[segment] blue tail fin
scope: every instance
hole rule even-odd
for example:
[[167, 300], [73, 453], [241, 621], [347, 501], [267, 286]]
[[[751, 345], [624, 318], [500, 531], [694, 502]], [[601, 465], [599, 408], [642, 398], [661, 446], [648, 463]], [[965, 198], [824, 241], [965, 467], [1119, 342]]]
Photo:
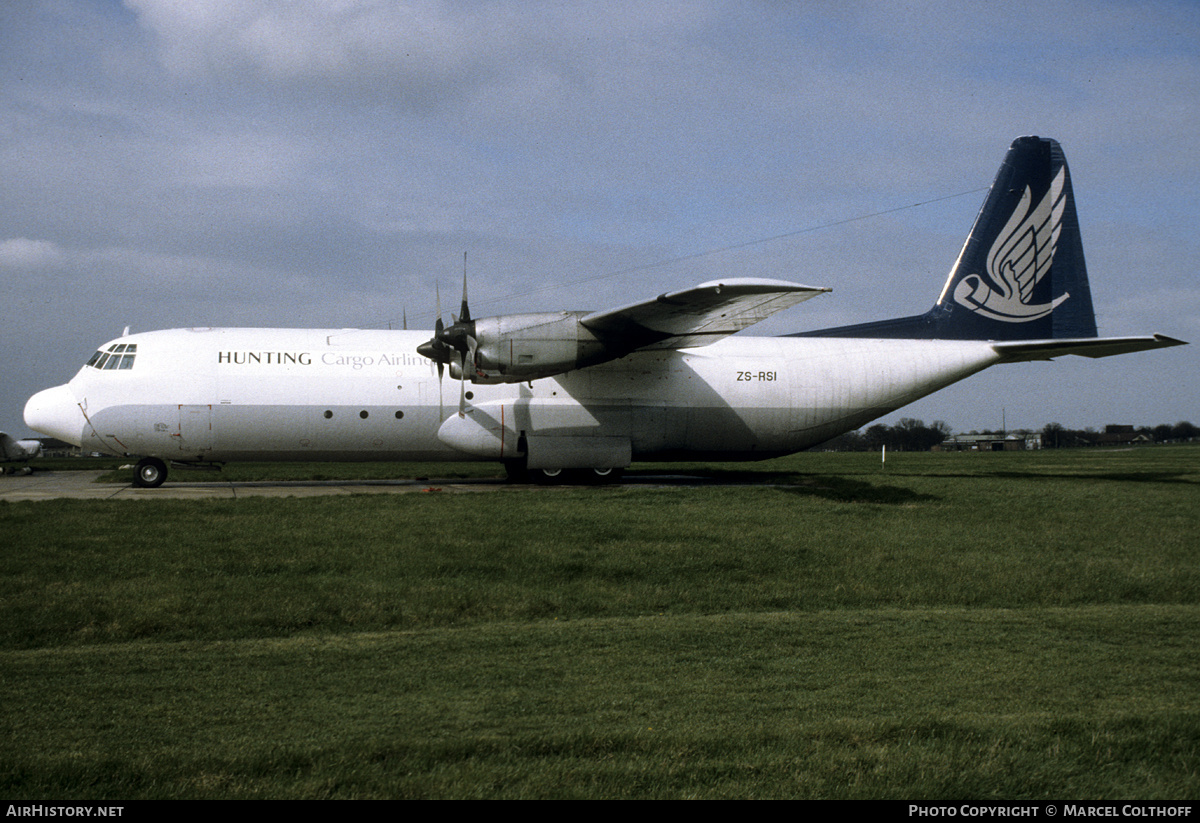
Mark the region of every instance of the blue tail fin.
[[1024, 340], [1095, 337], [1097, 333], [1068, 167], [1060, 145], [1052, 139], [1022, 136], [1013, 142], [936, 304], [922, 315], [803, 333], [796, 336], [945, 339]]

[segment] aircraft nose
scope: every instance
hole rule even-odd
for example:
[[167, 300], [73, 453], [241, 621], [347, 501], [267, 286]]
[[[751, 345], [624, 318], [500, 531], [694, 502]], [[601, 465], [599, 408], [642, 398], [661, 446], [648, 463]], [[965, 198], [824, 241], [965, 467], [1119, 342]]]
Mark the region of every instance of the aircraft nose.
[[30, 398], [24, 409], [24, 419], [27, 426], [34, 430], [77, 446], [82, 445], [82, 436], [85, 420], [73, 393], [67, 385], [60, 385], [37, 393]]

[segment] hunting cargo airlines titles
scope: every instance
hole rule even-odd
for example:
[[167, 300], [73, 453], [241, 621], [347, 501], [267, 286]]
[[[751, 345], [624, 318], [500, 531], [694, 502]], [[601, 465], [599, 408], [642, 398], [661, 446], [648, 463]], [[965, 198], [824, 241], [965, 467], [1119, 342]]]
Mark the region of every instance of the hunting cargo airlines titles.
[[[1099, 357], [1183, 344], [1164, 335], [1098, 338], [1067, 163], [1057, 141], [1025, 136], [1013, 142], [935, 306], [922, 315], [771, 338], [741, 336], [734, 333], [829, 289], [769, 279], [729, 278], [606, 311], [570, 311], [471, 318], [465, 291], [459, 316], [447, 327], [439, 317], [433, 334], [409, 331], [195, 328], [128, 334], [101, 346], [71, 382], [39, 392], [28, 401], [24, 417], [30, 428], [95, 452], [139, 458], [133, 480], [146, 488], [163, 483], [169, 464], [214, 464], [242, 460], [316, 460], [503, 461], [512, 476], [540, 479], [614, 478], [635, 459], [759, 459], [800, 451], [857, 427], [993, 365], [1072, 354]], [[459, 391], [442, 384], [447, 368]]]

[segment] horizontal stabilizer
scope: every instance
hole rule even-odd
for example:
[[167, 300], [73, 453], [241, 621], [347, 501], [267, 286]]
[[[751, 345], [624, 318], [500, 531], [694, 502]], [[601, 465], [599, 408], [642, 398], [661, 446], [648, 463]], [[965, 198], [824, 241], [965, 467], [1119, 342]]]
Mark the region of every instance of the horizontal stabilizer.
[[1057, 339], [1030, 341], [1000, 342], [993, 344], [994, 349], [1004, 357], [1003, 362], [1021, 362], [1037, 360], [1047, 360], [1064, 355], [1075, 355], [1096, 358], [1141, 351], [1183, 345], [1188, 343], [1163, 335], [1155, 334], [1150, 336], [1099, 338]]

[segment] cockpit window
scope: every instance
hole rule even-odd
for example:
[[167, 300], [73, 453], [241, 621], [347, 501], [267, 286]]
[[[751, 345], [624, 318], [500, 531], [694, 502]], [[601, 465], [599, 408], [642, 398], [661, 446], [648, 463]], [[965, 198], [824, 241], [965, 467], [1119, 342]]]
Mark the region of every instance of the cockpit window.
[[129, 344], [122, 343], [110, 345], [107, 350], [97, 350], [85, 365], [101, 370], [126, 370], [132, 368], [136, 354], [137, 344]]

